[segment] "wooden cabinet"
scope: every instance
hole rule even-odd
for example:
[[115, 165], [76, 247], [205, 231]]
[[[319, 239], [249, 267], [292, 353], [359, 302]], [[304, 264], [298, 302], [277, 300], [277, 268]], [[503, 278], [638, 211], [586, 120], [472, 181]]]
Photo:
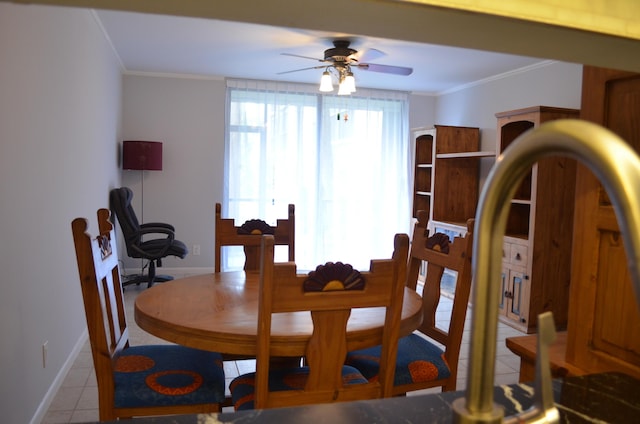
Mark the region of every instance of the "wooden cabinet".
[[[502, 283], [500, 304], [501, 320], [511, 326], [527, 333], [535, 332], [537, 324], [537, 315], [545, 311], [553, 311], [557, 329], [563, 329], [567, 327], [569, 290], [571, 271], [571, 254], [573, 223], [576, 161], [562, 157], [551, 157], [541, 160], [533, 166], [530, 173], [524, 178], [511, 202], [504, 241]], [[547, 121], [565, 118], [578, 118], [579, 110], [539, 106], [497, 113], [498, 139], [497, 151], [502, 152], [516, 139], [525, 132]]]
[[419, 128], [413, 130], [415, 145], [415, 157], [413, 203], [413, 213], [415, 218], [417, 210], [429, 210], [429, 227], [432, 231], [438, 226], [441, 231], [453, 235], [464, 234], [466, 230], [466, 221], [475, 216], [479, 193], [480, 159], [486, 157], [495, 158], [495, 151], [479, 151], [480, 141], [480, 133], [479, 128], [437, 125], [432, 128]]
[[[631, 284], [622, 239], [613, 208], [600, 182], [586, 167], [579, 165], [577, 175], [574, 240], [573, 245], [573, 268], [571, 282], [571, 302], [569, 306], [569, 325], [567, 331], [567, 361], [573, 365], [591, 372], [605, 370], [621, 371], [640, 379], [640, 315]], [[584, 66], [583, 78], [581, 118], [604, 126], [615, 132], [632, 146], [636, 151], [640, 152], [640, 128], [637, 123], [640, 112], [640, 74]]]
[[522, 241], [517, 239], [513, 239], [508, 242], [504, 242], [503, 247], [503, 258], [502, 275], [499, 308], [502, 315], [513, 322], [517, 323], [521, 322], [521, 318], [525, 316], [526, 312], [524, 308], [529, 308], [525, 299], [524, 289], [529, 289], [528, 282], [528, 273], [527, 268], [528, 260], [526, 254], [528, 247], [526, 241]]
[[413, 217], [417, 218], [417, 211], [422, 210], [431, 211], [432, 188], [433, 170], [433, 154], [435, 134], [435, 129], [413, 129], [415, 146], [414, 165], [413, 209]]

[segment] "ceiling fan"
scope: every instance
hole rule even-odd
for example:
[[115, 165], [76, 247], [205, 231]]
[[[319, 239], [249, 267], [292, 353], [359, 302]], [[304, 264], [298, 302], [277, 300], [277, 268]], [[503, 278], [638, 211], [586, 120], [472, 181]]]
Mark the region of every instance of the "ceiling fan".
[[362, 51], [358, 51], [349, 47], [351, 43], [349, 40], [333, 40], [334, 47], [324, 51], [324, 58], [320, 59], [311, 57], [287, 53], [281, 53], [284, 55], [309, 59], [324, 63], [327, 65], [321, 65], [299, 69], [288, 71], [278, 73], [283, 74], [312, 69], [320, 69], [328, 66], [332, 66], [336, 68], [347, 66], [355, 67], [355, 68], [377, 72], [401, 75], [410, 75], [414, 69], [406, 67], [367, 63], [364, 61], [373, 60], [386, 54], [376, 49], [369, 49]]
[[349, 94], [355, 91], [355, 85], [351, 68], [383, 73], [406, 76], [412, 73], [414, 69], [407, 67], [367, 63], [386, 54], [376, 49], [370, 49], [358, 51], [350, 47], [351, 42], [349, 40], [339, 39], [333, 41], [333, 47], [324, 51], [324, 58], [320, 59], [311, 57], [287, 53], [281, 53], [284, 55], [304, 58], [314, 60], [324, 64], [320, 65], [288, 71], [281, 72], [277, 74], [284, 74], [312, 69], [326, 69], [322, 77], [320, 91], [332, 91], [333, 87], [331, 81], [331, 72], [334, 72], [340, 84], [340, 90], [338, 94]]

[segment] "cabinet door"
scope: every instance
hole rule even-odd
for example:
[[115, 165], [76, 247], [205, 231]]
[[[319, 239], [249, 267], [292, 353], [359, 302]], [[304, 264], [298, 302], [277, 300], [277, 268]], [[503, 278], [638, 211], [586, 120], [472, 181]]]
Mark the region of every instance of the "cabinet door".
[[501, 276], [501, 285], [499, 305], [499, 313], [506, 316], [506, 312], [508, 307], [509, 293], [509, 289], [508, 282], [510, 281], [509, 274], [509, 268], [503, 266]]
[[507, 318], [511, 319], [517, 322], [525, 322], [523, 315], [525, 286], [525, 274], [519, 270], [509, 269], [509, 279], [508, 283], [509, 289], [509, 298], [507, 303], [506, 314]]
[[[573, 263], [567, 344], [567, 361], [589, 372], [612, 370], [624, 372], [640, 378], [640, 312], [636, 303], [631, 301], [632, 293], [620, 232], [611, 202], [599, 181], [585, 166], [579, 166], [577, 176], [574, 238], [573, 245]], [[583, 77], [581, 118], [603, 125], [618, 134], [640, 153], [640, 128], [637, 123], [640, 115], [640, 74], [585, 66]]]
[[501, 277], [501, 287], [499, 305], [499, 312], [514, 323], [522, 324], [527, 322], [526, 312], [527, 306], [526, 297], [528, 280], [525, 273], [518, 268], [514, 269], [508, 266], [503, 266]]

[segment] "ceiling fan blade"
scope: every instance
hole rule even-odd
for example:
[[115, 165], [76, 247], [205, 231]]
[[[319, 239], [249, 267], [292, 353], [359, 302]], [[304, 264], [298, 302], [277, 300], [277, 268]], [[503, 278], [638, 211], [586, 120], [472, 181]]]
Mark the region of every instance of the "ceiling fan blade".
[[356, 68], [369, 71], [385, 73], [405, 76], [409, 75], [413, 72], [413, 68], [386, 65], [365, 63], [359, 63]]
[[279, 75], [291, 73], [296, 72], [313, 69], [319, 69], [326, 68], [326, 65], [318, 65], [320, 66], [316, 66], [304, 68], [293, 70], [281, 72], [278, 72], [277, 75]]
[[304, 56], [295, 54], [287, 53], [281, 53], [281, 55], [284, 55], [289, 56], [302, 58], [314, 60], [320, 62], [329, 62], [324, 59], [320, 59], [312, 57]]
[[353, 59], [359, 62], [364, 62], [373, 61], [377, 59], [386, 55], [385, 53], [381, 51], [376, 49], [371, 48], [359, 51], [350, 56]]

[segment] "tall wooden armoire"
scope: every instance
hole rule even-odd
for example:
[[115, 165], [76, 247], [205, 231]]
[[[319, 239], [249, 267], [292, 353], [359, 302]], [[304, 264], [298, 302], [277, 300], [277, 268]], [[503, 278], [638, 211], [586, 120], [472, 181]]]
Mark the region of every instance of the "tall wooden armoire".
[[[619, 370], [640, 379], [640, 314], [630, 280], [622, 239], [613, 208], [603, 187], [594, 175], [583, 165], [579, 164], [577, 172], [573, 247], [566, 357], [567, 362], [588, 372], [607, 370]], [[640, 153], [640, 74], [584, 66], [581, 118], [607, 127], [627, 141], [636, 151]]]

